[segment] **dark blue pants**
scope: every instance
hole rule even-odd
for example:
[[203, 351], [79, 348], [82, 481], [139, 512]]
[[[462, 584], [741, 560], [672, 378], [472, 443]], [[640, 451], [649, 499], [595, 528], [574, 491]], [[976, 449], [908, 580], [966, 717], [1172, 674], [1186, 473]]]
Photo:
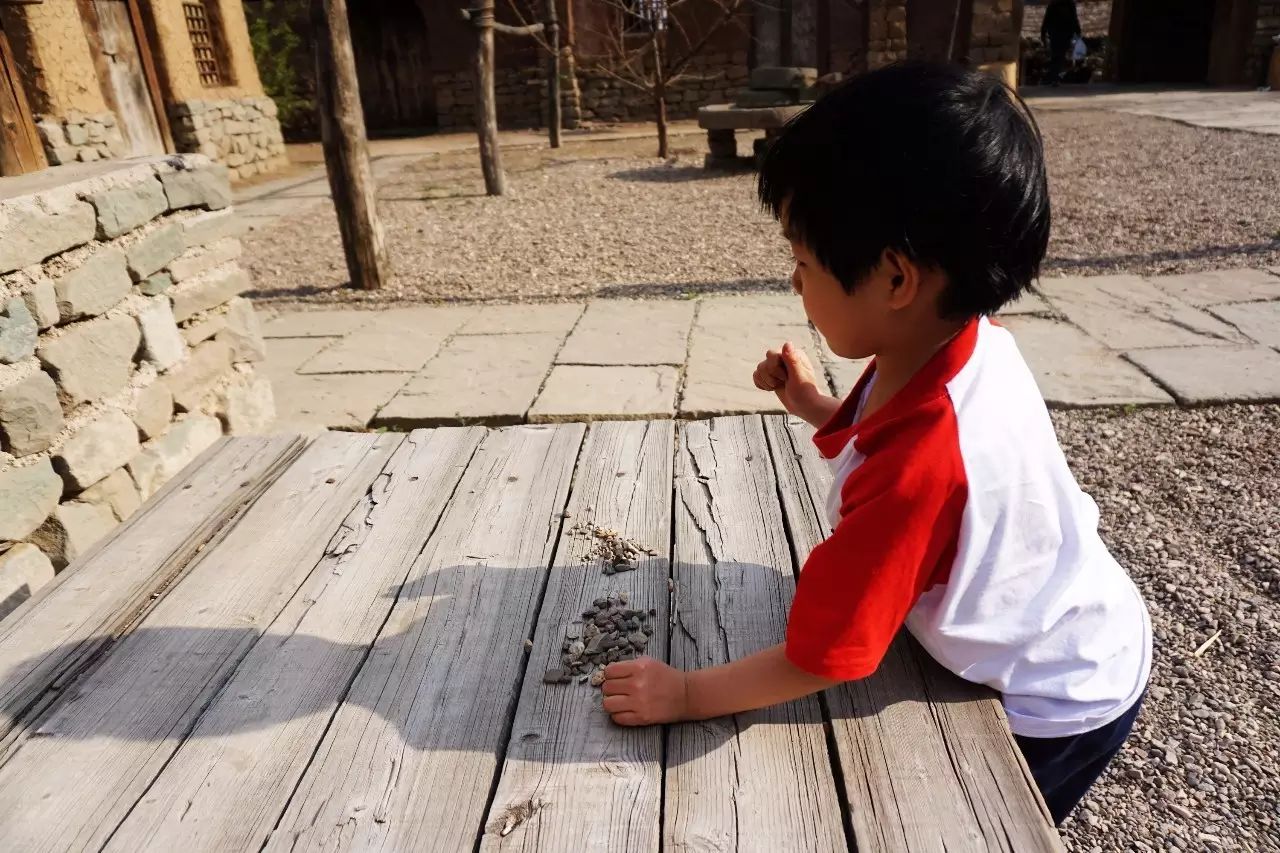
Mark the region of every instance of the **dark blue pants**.
[[1060, 824], [1077, 804], [1119, 751], [1131, 730], [1142, 704], [1141, 696], [1128, 711], [1116, 720], [1092, 731], [1073, 736], [1058, 738], [1034, 738], [1015, 735], [1015, 739], [1026, 761], [1056, 824]]

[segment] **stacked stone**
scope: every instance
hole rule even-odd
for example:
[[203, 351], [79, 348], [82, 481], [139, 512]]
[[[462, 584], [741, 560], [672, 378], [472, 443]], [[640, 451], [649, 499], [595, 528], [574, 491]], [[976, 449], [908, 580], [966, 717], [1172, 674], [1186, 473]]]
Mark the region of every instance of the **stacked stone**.
[[195, 154], [168, 157], [67, 166], [0, 181], [0, 617], [16, 606], [121, 521], [223, 433], [261, 431], [275, 418], [270, 385], [254, 368], [265, 354], [253, 306], [239, 295], [249, 280], [237, 263], [240, 227], [231, 209], [226, 170]]
[[258, 174], [275, 171], [286, 164], [284, 139], [279, 123], [277, 106], [270, 97], [247, 97], [227, 100], [192, 100], [174, 104], [170, 106], [171, 126], [175, 144], [180, 151], [197, 152], [226, 165], [232, 180], [242, 180]]
[[[600, 72], [565, 66], [561, 100], [564, 127], [573, 128], [584, 122], [611, 122], [653, 120], [655, 107], [651, 96]], [[692, 61], [682, 77], [667, 92], [668, 117], [673, 119], [693, 117], [700, 106], [733, 98], [746, 84], [749, 75], [746, 51], [703, 55]], [[499, 68], [495, 74], [495, 95], [500, 126], [507, 128], [546, 126], [546, 73], [543, 67]], [[437, 123], [441, 129], [473, 129], [476, 98], [472, 73], [464, 71], [434, 74], [433, 81], [436, 94]]]
[[42, 116], [35, 123], [50, 165], [61, 165], [76, 162], [88, 162], [125, 156], [128, 149], [114, 115], [109, 112], [91, 115], [72, 110], [66, 117]]
[[1018, 62], [1020, 49], [1020, 32], [1015, 25], [1013, 0], [975, 0], [973, 7], [972, 28], [970, 44], [970, 60], [977, 64]]
[[[670, 87], [666, 94], [668, 118], [675, 119], [695, 117], [700, 106], [734, 99], [746, 85], [749, 75], [746, 51], [728, 53], [712, 53], [697, 57], [690, 63], [683, 76]], [[581, 113], [583, 121], [610, 122], [652, 120], [654, 116], [654, 104], [651, 96], [606, 75], [588, 70], [579, 72], [581, 91]]]
[[867, 62], [868, 68], [873, 70], [907, 58], [906, 0], [869, 0], [868, 19]]

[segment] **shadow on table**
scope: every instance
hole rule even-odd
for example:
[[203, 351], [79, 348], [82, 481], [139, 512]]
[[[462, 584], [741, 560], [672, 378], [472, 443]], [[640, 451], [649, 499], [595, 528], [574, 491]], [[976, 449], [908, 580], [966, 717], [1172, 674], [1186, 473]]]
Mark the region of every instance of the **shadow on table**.
[[[526, 611], [504, 606], [504, 574], [545, 571], [537, 567], [514, 569], [474, 563], [446, 567], [386, 591], [384, 632], [372, 645], [337, 642], [292, 629], [278, 618], [265, 635], [248, 628], [140, 627], [109, 644], [92, 667], [73, 680], [58, 679], [60, 694], [36, 720], [20, 720], [44, 737], [149, 741], [218, 739], [307, 719], [316, 736], [300, 746], [310, 752], [328, 726], [331, 740], [358, 739], [370, 747], [390, 736], [421, 752], [473, 752], [552, 764], [662, 760], [662, 727], [627, 728], [614, 725], [602, 709], [600, 691], [588, 684], [542, 684], [542, 672], [558, 665], [566, 624], [539, 624], [532, 651], [524, 647], [536, 601]], [[650, 654], [680, 663], [740, 658], [780, 641], [791, 594], [791, 570], [725, 561], [698, 570], [715, 572], [714, 580], [696, 577], [694, 568], [681, 568], [677, 593], [687, 598], [691, 585], [714, 597], [699, 609], [687, 604], [670, 620], [666, 583], [648, 580], [643, 570], [605, 577], [597, 563], [558, 567], [547, 588], [543, 609], [561, 606], [582, 624], [578, 602], [627, 590], [631, 607], [657, 611]], [[672, 767], [714, 751], [753, 727], [823, 722], [817, 702], [802, 700], [735, 716], [668, 727], [666, 758]], [[923, 700], [925, 687], [908, 681], [876, 693], [875, 709], [847, 701], [833, 704], [853, 717], [867, 716], [890, 704]], [[23, 662], [0, 679], [0, 697], [18, 695], [31, 665], [76, 655], [82, 647], [70, 644]], [[182, 717], [208, 684], [224, 685], [195, 721]], [[665, 559], [652, 566], [665, 577]], [[759, 626], [778, 626], [767, 637]], [[973, 698], [953, 693], [954, 702]], [[471, 628], [479, 616], [484, 628]]]

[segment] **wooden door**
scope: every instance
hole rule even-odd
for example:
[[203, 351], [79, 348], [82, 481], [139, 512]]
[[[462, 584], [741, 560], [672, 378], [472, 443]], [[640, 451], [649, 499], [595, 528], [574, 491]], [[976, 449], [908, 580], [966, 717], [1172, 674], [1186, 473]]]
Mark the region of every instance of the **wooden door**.
[[131, 156], [165, 153], [166, 148], [157, 109], [157, 101], [149, 82], [139, 37], [134, 28], [134, 20], [128, 0], [92, 0], [96, 17], [98, 44], [94, 46], [101, 51], [102, 58], [98, 63], [99, 74], [103, 77], [102, 83], [114, 108]]
[[14, 56], [1, 23], [0, 24], [0, 176], [16, 175], [44, 168], [47, 164], [42, 147], [37, 136]]

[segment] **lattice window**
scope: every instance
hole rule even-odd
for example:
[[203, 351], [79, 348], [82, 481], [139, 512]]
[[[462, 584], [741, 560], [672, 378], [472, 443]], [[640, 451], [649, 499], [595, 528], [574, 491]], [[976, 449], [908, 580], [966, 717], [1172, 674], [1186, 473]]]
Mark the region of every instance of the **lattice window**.
[[193, 49], [198, 73], [202, 85], [207, 88], [224, 86], [229, 83], [225, 70], [226, 62], [217, 22], [209, 13], [204, 0], [189, 0], [182, 3], [188, 33]]

